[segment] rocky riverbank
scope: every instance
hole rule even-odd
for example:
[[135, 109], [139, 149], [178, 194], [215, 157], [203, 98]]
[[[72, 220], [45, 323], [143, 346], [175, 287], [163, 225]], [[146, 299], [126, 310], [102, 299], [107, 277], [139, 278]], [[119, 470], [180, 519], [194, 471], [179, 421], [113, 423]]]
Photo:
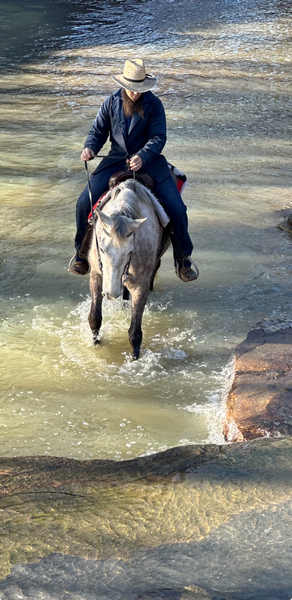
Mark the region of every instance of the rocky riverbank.
[[291, 323], [265, 321], [250, 332], [245, 341], [238, 346], [235, 353], [235, 374], [233, 384], [227, 400], [226, 419], [224, 430], [226, 441], [242, 441], [264, 436], [280, 436], [292, 435], [292, 332]]

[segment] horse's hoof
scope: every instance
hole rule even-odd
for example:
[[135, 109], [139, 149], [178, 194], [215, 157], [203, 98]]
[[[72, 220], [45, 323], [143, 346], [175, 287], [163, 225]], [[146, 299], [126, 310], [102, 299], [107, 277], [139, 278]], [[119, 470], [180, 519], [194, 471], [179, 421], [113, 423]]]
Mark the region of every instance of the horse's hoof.
[[133, 360], [138, 360], [140, 355], [140, 348], [133, 348], [133, 355], [132, 353]]
[[98, 345], [100, 343], [100, 339], [99, 339], [98, 335], [94, 335], [93, 337], [93, 341], [94, 345]]

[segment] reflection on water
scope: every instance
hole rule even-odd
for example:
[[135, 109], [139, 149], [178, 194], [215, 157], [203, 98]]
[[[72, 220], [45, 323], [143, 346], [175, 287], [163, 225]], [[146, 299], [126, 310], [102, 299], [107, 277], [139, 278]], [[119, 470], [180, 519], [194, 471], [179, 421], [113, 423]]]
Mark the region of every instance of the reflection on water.
[[[53, 11], [50, 2], [39, 3], [4, 5], [2, 68], [1, 153], [0, 157], [2, 234], [0, 275], [2, 303], [1, 368], [1, 455], [46, 454], [86, 457], [128, 458], [184, 443], [222, 442], [221, 421], [224, 397], [232, 369], [231, 352], [249, 329], [264, 317], [285, 318], [291, 313], [291, 241], [277, 229], [281, 210], [290, 200], [291, 170], [290, 148], [291, 70], [289, 4], [284, 2], [173, 2], [122, 2], [99, 3], [59, 2]], [[197, 261], [201, 272], [198, 282], [185, 286], [175, 278], [170, 250], [166, 257], [143, 319], [144, 336], [142, 356], [138, 363], [131, 363], [127, 334], [130, 307], [121, 303], [106, 303], [101, 346], [92, 347], [87, 318], [89, 306], [87, 278], [72, 277], [65, 271], [73, 250], [75, 200], [85, 184], [85, 174], [78, 156], [91, 123], [104, 97], [113, 90], [110, 75], [121, 70], [125, 56], [143, 53], [150, 71], [159, 75], [157, 91], [166, 108], [169, 132], [166, 156], [188, 175], [189, 183], [184, 194]]]

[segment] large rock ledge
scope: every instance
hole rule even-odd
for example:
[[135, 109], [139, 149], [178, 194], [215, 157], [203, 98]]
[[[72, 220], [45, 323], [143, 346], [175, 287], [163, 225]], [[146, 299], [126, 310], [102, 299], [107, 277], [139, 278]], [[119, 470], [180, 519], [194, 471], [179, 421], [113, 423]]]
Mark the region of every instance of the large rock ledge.
[[117, 463], [113, 461], [82, 461], [52, 457], [0, 458], [0, 522], [1, 532], [0, 555], [0, 599], [5, 600], [32, 598], [38, 600], [145, 600], [286, 600], [292, 597], [291, 546], [292, 499], [292, 442], [291, 438], [271, 439], [264, 438], [242, 443], [174, 448], [160, 454]]
[[244, 342], [237, 347], [235, 355], [235, 374], [233, 384], [227, 400], [226, 419], [224, 430], [225, 438], [228, 442], [250, 440], [258, 437], [292, 435], [292, 332], [291, 323], [277, 323], [270, 321], [266, 321], [251, 331]]

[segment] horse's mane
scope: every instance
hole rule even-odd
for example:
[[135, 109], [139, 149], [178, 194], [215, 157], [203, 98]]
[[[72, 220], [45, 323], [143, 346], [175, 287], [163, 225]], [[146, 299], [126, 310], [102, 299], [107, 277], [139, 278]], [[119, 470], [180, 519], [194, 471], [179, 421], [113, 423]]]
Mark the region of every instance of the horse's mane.
[[109, 209], [108, 215], [113, 219], [113, 227], [111, 231], [113, 238], [113, 242], [118, 246], [126, 243], [130, 231], [129, 226], [124, 217], [131, 219], [138, 219], [142, 218], [141, 204], [142, 204], [152, 207], [151, 192], [141, 184], [133, 180], [126, 180], [117, 186], [111, 191], [108, 205]]

